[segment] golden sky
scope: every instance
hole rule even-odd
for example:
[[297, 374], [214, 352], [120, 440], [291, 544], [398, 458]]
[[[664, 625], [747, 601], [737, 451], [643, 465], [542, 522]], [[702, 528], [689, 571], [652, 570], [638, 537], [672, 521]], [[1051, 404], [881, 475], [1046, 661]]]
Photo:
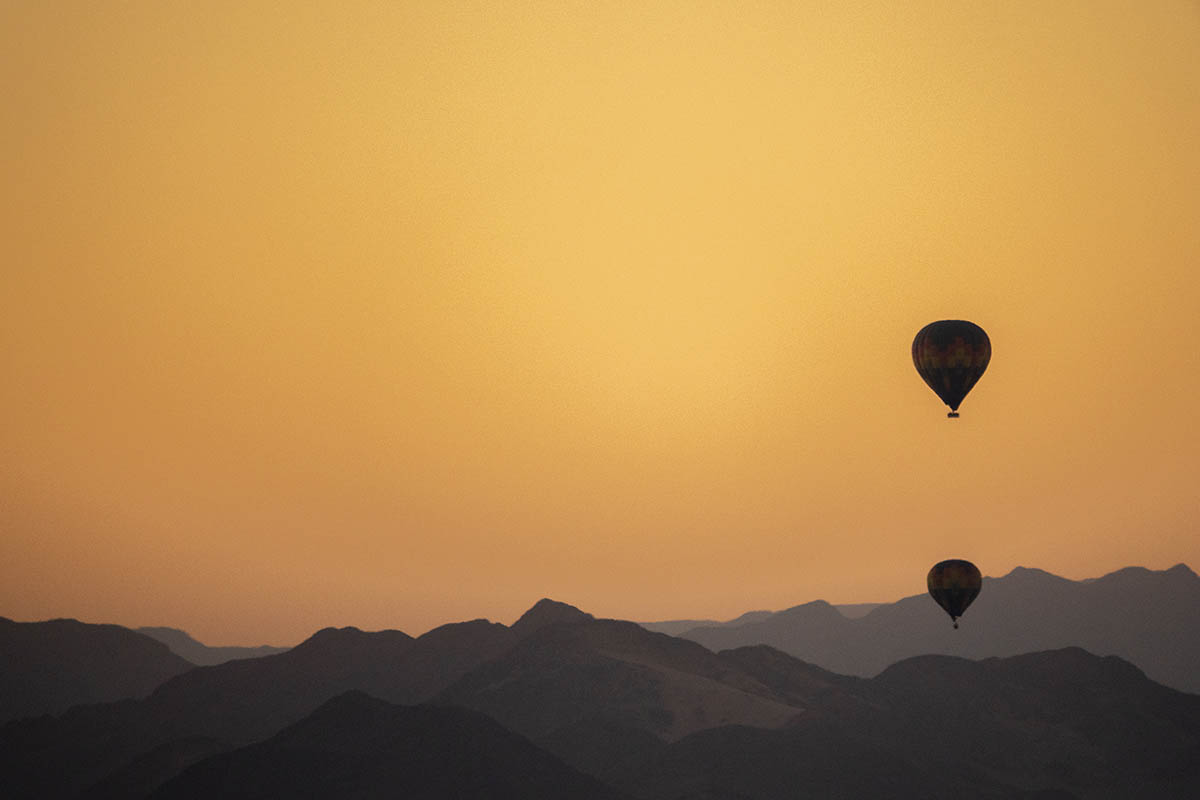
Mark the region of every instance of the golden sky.
[[[0, 2], [0, 265], [0, 416], [0, 616], [183, 627], [208, 644], [293, 644], [326, 624], [421, 631], [475, 616], [508, 623], [544, 595], [601, 615], [641, 620], [736, 614], [809, 601], [889, 601], [924, 590], [925, 571], [943, 557], [970, 558], [992, 577], [1026, 564], [1079, 580], [1128, 565], [1200, 567], [1200, 348], [1200, 4], [1175, 0], [1148, 2], [242, 2]], [[971, 319], [991, 334], [993, 362], [954, 420], [914, 371], [909, 348], [918, 328], [943, 317]]]

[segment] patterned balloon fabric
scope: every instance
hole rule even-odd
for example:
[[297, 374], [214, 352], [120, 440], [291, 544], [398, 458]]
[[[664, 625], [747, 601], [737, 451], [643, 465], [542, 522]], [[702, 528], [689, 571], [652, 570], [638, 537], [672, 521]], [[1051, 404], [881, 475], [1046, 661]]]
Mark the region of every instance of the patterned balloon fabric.
[[951, 617], [956, 629], [958, 626], [957, 620], [978, 595], [981, 589], [981, 574], [977, 567], [969, 561], [958, 559], [952, 559], [939, 562], [932, 567], [927, 577], [927, 586], [930, 594], [935, 600]]
[[913, 362], [920, 376], [951, 410], [948, 416], [958, 417], [957, 408], [986, 370], [991, 354], [991, 344], [986, 332], [976, 324], [962, 320], [943, 320], [928, 324], [918, 332], [912, 343]]

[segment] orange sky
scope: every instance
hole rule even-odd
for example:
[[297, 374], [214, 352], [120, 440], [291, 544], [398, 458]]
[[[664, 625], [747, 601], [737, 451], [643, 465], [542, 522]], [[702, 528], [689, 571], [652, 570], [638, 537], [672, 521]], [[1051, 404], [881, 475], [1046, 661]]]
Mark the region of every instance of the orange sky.
[[[484, 616], [507, 624], [543, 595], [620, 618], [721, 617], [808, 601], [888, 601], [922, 591], [928, 565], [947, 556], [971, 558], [990, 576], [1024, 564], [1083, 579], [1127, 565], [1199, 567], [1200, 385], [1200, 6], [1193, 2], [814, 3], [54, 2], [9, 0], [0, 7], [0, 264], [0, 415], [0, 616], [181, 626], [209, 644], [293, 644], [326, 624], [421, 631], [445, 622]], [[918, 328], [939, 318], [970, 318], [991, 334], [994, 361], [955, 421], [914, 372], [908, 348]]]

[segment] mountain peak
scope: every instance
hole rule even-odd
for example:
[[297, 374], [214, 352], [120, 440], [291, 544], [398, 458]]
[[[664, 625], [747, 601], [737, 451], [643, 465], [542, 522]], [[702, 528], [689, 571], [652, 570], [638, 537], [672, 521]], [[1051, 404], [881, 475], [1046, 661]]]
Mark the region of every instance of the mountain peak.
[[579, 622], [594, 619], [592, 615], [584, 612], [571, 605], [547, 598], [543, 598], [527, 611], [510, 627], [523, 636], [550, 624]]
[[330, 626], [321, 629], [312, 634], [305, 643], [317, 643], [338, 642], [362, 633], [360, 629], [353, 626], [349, 626], [338, 628]]
[[289, 651], [298, 657], [309, 658], [313, 657], [322, 658], [334, 657], [343, 658], [349, 653], [371, 652], [380, 647], [406, 649], [416, 640], [402, 631], [392, 630], [365, 632], [353, 626], [339, 628], [329, 627], [321, 629]]
[[775, 615], [780, 618], [795, 618], [799, 617], [822, 618], [830, 618], [831, 615], [841, 617], [840, 612], [825, 600], [816, 600], [788, 608]]
[[1187, 576], [1193, 579], [1199, 577], [1189, 566], [1181, 562], [1164, 571], [1168, 574], [1179, 576]]
[[1002, 580], [1018, 583], [1029, 581], [1072, 583], [1069, 580], [1041, 569], [1021, 566], [1016, 566], [1008, 573], [1002, 577]]

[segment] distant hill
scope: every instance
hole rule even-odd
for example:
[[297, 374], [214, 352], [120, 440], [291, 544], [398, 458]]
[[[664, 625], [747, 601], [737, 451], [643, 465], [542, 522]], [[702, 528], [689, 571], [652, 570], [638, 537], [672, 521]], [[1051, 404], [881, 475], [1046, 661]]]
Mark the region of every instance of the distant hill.
[[70, 619], [23, 623], [0, 617], [0, 722], [43, 714], [58, 714], [75, 705], [144, 697], [167, 679], [192, 669], [194, 665], [172, 652], [162, 643], [147, 636], [116, 625], [89, 624]]
[[201, 666], [211, 666], [238, 659], [255, 658], [284, 652], [290, 648], [274, 647], [265, 645], [256, 647], [234, 647], [230, 646], [216, 647], [207, 646], [196, 640], [183, 630], [169, 627], [138, 627], [137, 631], [164, 643], [175, 653], [192, 663]]
[[[682, 634], [694, 628], [711, 627], [734, 627], [764, 620], [772, 616], [775, 612], [764, 610], [745, 612], [734, 619], [723, 621], [704, 619], [683, 619], [648, 622], [637, 623], [648, 630], [675, 636]], [[854, 604], [840, 604], [832, 606], [842, 615], [852, 619], [862, 617], [884, 603], [856, 603]]]
[[885, 604], [882, 603], [855, 603], [853, 604], [835, 604], [834, 608], [845, 617], [853, 619], [861, 618], [877, 608]]
[[1037, 569], [1019, 567], [1000, 578], [985, 578], [981, 594], [965, 615], [958, 630], [925, 593], [876, 608], [861, 618], [849, 619], [823, 600], [812, 602], [739, 624], [695, 627], [678, 635], [717, 650], [763, 643], [841, 674], [872, 676], [899, 660], [922, 654], [943, 654], [975, 659], [1076, 646], [1098, 655], [1117, 655], [1135, 664], [1156, 681], [1184, 691], [1200, 693], [1200, 578], [1184, 564], [1160, 571], [1131, 567], [1088, 581], [1071, 581]]
[[623, 794], [574, 769], [483, 715], [463, 709], [392, 705], [357, 691], [330, 699], [310, 715], [263, 742], [209, 758], [189, 767], [149, 796], [155, 800], [274, 800], [278, 798], [408, 798], [412, 800], [508, 800], [622, 800]]
[[764, 610], [747, 612], [732, 620], [722, 621], [699, 619], [688, 619], [670, 620], [655, 622], [641, 622], [637, 624], [649, 630], [670, 635], [678, 635], [696, 627], [713, 627], [736, 626], [765, 619], [771, 616], [774, 612]]

